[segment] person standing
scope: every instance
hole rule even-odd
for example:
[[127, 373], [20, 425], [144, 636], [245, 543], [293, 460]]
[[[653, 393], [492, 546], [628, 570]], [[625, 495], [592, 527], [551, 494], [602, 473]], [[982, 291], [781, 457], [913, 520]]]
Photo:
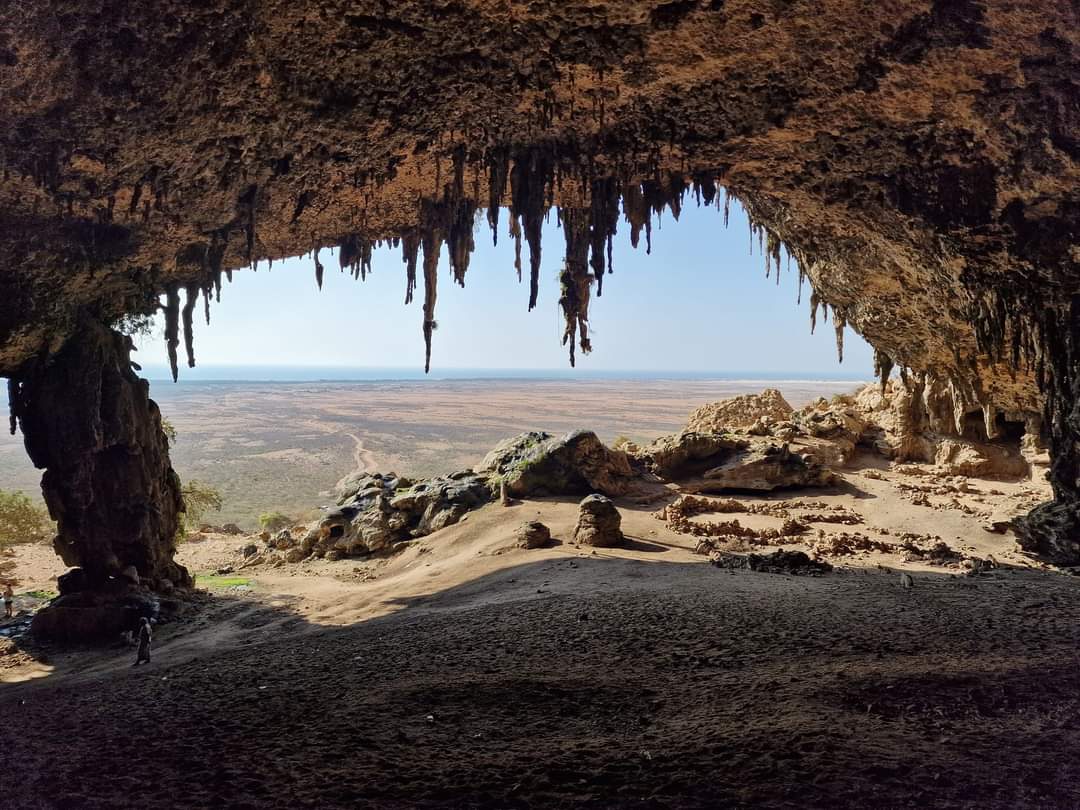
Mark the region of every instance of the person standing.
[[143, 617], [141, 621], [138, 638], [138, 646], [136, 666], [144, 662], [149, 663], [151, 659], [150, 653], [152, 638], [152, 632], [149, 618]]
[[7, 583], [3, 594], [3, 598], [5, 610], [5, 618], [11, 618], [13, 615], [14, 593], [11, 583]]

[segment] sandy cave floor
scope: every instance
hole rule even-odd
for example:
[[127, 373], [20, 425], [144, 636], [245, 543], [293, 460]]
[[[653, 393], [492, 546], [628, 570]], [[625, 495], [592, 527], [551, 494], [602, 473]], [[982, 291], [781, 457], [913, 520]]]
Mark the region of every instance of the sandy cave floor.
[[[131, 650], [61, 651], [9, 646], [0, 663], [4, 794], [21, 807], [135, 807], [712, 806], [1080, 807], [1080, 766], [1072, 755], [1080, 744], [1080, 581], [1036, 567], [1017, 553], [1012, 536], [986, 532], [978, 514], [1013, 507], [1039, 494], [1030, 482], [944, 481], [883, 466], [875, 479], [850, 470], [841, 489], [778, 496], [846, 506], [864, 517], [861, 526], [820, 529], [930, 533], [977, 556], [992, 554], [1005, 566], [978, 578], [877, 553], [834, 559], [838, 570], [819, 578], [721, 571], [693, 552], [695, 538], [674, 533], [655, 514], [661, 503], [620, 502], [629, 547], [595, 552], [568, 544], [577, 509], [570, 499], [529, 501], [510, 508], [491, 506], [387, 559], [239, 570], [251, 587], [218, 589], [184, 620], [158, 628], [152, 665], [133, 670]], [[183, 547], [180, 560], [200, 574], [236, 563], [243, 538], [213, 536]], [[19, 551], [23, 588], [47, 586], [57, 567], [45, 548]], [[513, 529], [531, 517], [549, 524], [557, 544], [535, 552], [510, 548]], [[916, 588], [901, 590], [896, 568], [913, 571]]]

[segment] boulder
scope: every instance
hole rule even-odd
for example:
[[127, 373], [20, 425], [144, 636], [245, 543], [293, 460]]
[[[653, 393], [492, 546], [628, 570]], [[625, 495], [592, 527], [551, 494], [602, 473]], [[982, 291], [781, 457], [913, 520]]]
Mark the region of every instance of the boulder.
[[499, 443], [483, 460], [477, 472], [497, 475], [505, 482], [509, 494], [513, 496], [578, 494], [590, 492], [599, 492], [614, 496], [625, 494], [629, 489], [634, 476], [625, 452], [607, 448], [592, 431], [576, 431], [559, 438], [543, 432], [529, 432]]
[[835, 483], [835, 475], [818, 462], [790, 450], [789, 445], [758, 444], [740, 452], [724, 463], [705, 472], [700, 480], [684, 485], [684, 489], [699, 492], [721, 492], [730, 490], [753, 491], [769, 491], [786, 488], [830, 486]]
[[778, 389], [764, 389], [761, 394], [752, 394], [736, 396], [703, 406], [694, 411], [689, 418], [686, 430], [699, 433], [722, 433], [730, 431], [752, 430], [757, 431], [771, 423], [786, 422], [794, 411]]
[[141, 618], [157, 619], [159, 611], [159, 600], [149, 593], [135, 593], [119, 596], [99, 592], [84, 591], [77, 593], [61, 596], [34, 615], [30, 631], [38, 638], [64, 643], [90, 643], [113, 640], [126, 631], [136, 629]]
[[307, 558], [308, 554], [301, 547], [297, 546], [290, 549], [285, 553], [285, 561], [288, 563], [297, 563], [302, 561]]
[[736, 453], [749, 447], [749, 440], [730, 434], [683, 431], [677, 434], [661, 437], [639, 451], [637, 457], [643, 461], [649, 469], [662, 479], [672, 481], [694, 476], [716, 466]]
[[603, 495], [593, 494], [582, 500], [579, 506], [579, 517], [574, 532], [574, 541], [583, 545], [598, 547], [612, 547], [620, 544], [623, 540], [621, 529], [621, 516], [613, 502]]
[[221, 533], [228, 535], [239, 535], [243, 533], [239, 526], [234, 523], [227, 523], [220, 528]]
[[551, 539], [550, 529], [544, 524], [538, 521], [528, 521], [518, 528], [515, 534], [518, 547], [526, 549], [534, 549], [542, 547], [548, 544]]
[[952, 438], [942, 440], [937, 446], [934, 457], [934, 463], [950, 475], [959, 475], [973, 477], [1021, 477], [1029, 474], [1030, 466], [1018, 449], [1004, 446]]

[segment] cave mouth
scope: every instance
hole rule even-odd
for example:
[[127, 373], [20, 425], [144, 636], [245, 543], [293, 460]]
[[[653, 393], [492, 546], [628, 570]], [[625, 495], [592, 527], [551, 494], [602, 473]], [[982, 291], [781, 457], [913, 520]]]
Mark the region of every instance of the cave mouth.
[[[812, 311], [828, 307], [834, 326], [849, 324], [875, 348], [878, 377], [899, 368], [925, 406], [922, 418], [963, 431], [967, 413], [981, 410], [988, 435], [1004, 412], [1040, 428], [1052, 455], [1053, 504], [1037, 510], [1019, 531], [1026, 548], [1062, 565], [1080, 563], [1080, 212], [1078, 9], [1062, 2], [1026, 15], [1004, 0], [889, 5], [712, 2], [510, 3], [399, 4], [370, 15], [338, 14], [315, 0], [290, 4], [224, 3], [128, 9], [90, 4], [58, 16], [47, 2], [0, 10], [0, 88], [8, 114], [0, 125], [0, 371], [9, 377], [9, 401], [60, 527], [58, 545], [72, 560], [91, 547], [99, 576], [139, 546], [151, 581], [181, 577], [167, 562], [179, 497], [155, 407], [130, 367], [130, 342], [104, 325], [155, 311], [162, 293], [170, 364], [194, 363], [193, 323], [235, 268], [311, 252], [318, 282], [325, 272], [319, 251], [336, 245], [339, 267], [364, 279], [375, 245], [389, 243], [403, 253], [407, 300], [420, 299], [427, 366], [436, 329], [438, 258], [445, 246], [454, 283], [465, 284], [479, 215], [513, 239], [532, 309], [539, 298], [542, 224], [553, 212], [564, 228], [564, 260], [558, 281], [563, 342], [571, 365], [594, 348], [589, 311], [609, 275], [608, 245], [624, 217], [632, 240], [648, 244], [654, 219], [693, 200], [723, 209], [728, 198], [743, 203], [768, 263], [789, 252], [807, 278]], [[98, 455], [126, 459], [98, 467]]]
[[[20, 424], [33, 462], [46, 470], [42, 489], [51, 513], [58, 519], [57, 550], [67, 563], [80, 567], [79, 583], [102, 586], [132, 565], [152, 587], [190, 586], [190, 575], [172, 561], [180, 511], [179, 480], [172, 469], [157, 407], [148, 397], [148, 384], [133, 373], [132, 340], [88, 316], [60, 351], [46, 363], [30, 364], [30, 375], [13, 377], [9, 389], [13, 428]], [[669, 176], [664, 184], [615, 185], [606, 203], [585, 208], [554, 206], [554, 220], [565, 246], [557, 305], [564, 322], [562, 341], [572, 368], [593, 349], [588, 312], [603, 290], [603, 280], [613, 274], [613, 240], [622, 225], [628, 229], [630, 246], [652, 253], [653, 228], [667, 211], [677, 223], [687, 196], [729, 225], [733, 201], [747, 216], [750, 252], [763, 260], [765, 277], [780, 283], [784, 269], [797, 278], [797, 303], [801, 303], [809, 276], [804, 266], [821, 264], [754, 219], [752, 202], [744, 204], [708, 176], [685, 177]], [[440, 259], [446, 252], [452, 281], [463, 287], [479, 224], [486, 219], [496, 245], [500, 205], [485, 213], [472, 202], [453, 202], [448, 189], [444, 208], [421, 225], [422, 238], [365, 239], [353, 233], [331, 252], [341, 272], [363, 283], [372, 273], [373, 259], [380, 248], [400, 249], [405, 271], [405, 304], [410, 305], [419, 282], [423, 287], [424, 372], [430, 372]], [[912, 377], [923, 420], [936, 425], [949, 422], [956, 435], [1019, 446], [1026, 426], [1038, 420], [1034, 413], [1010, 420], [990, 403], [977, 400], [961, 379], [916, 372], [878, 349], [873, 355], [873, 371], [883, 386], [897, 369], [906, 386]], [[179, 347], [183, 344], [188, 366], [195, 368], [195, 316], [200, 300], [207, 324], [211, 323], [211, 301], [221, 301], [222, 279], [232, 280], [233, 272], [212, 266], [201, 281], [167, 285], [159, 300], [125, 316], [145, 319], [160, 314], [171, 375], [175, 382], [180, 374]], [[529, 311], [536, 307], [540, 291], [543, 224], [551, 219], [552, 201], [545, 196], [543, 206], [530, 213], [508, 208], [516, 277], [524, 283], [522, 252], [528, 251]], [[852, 322], [842, 307], [830, 307], [809, 277], [810, 332], [832, 320], [838, 359], [843, 363], [845, 331]], [[310, 253], [317, 288], [323, 289], [326, 271], [317, 249]], [[76, 381], [86, 367], [98, 370], [82, 390]], [[556, 188], [560, 182], [555, 171], [540, 180], [541, 188]], [[329, 536], [342, 537], [345, 527], [333, 526]], [[598, 193], [595, 180], [587, 186], [592, 194]]]

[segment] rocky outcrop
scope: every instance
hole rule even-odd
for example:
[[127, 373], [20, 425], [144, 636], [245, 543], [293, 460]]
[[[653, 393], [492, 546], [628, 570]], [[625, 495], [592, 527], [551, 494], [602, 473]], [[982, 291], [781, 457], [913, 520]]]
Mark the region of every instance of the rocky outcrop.
[[740, 452], [720, 465], [704, 472], [700, 479], [682, 483], [682, 490], [705, 493], [718, 493], [730, 491], [754, 491], [765, 492], [781, 489], [809, 487], [827, 487], [835, 483], [835, 475], [820, 464], [792, 451], [787, 445], [760, 444]]
[[408, 479], [376, 473], [358, 476], [340, 487], [340, 503], [303, 537], [299, 545], [305, 556], [358, 556], [386, 550], [398, 543], [424, 536], [457, 523], [466, 513], [491, 501], [498, 493], [489, 477], [476, 474], [470, 470], [414, 483]]
[[675, 481], [698, 475], [722, 463], [737, 453], [745, 450], [751, 445], [748, 439], [725, 433], [704, 433], [693, 431], [683, 431], [677, 434], [660, 437], [647, 446], [638, 450], [636, 456], [651, 471], [663, 480]]
[[778, 389], [764, 389], [761, 394], [740, 395], [702, 406], [693, 412], [688, 419], [686, 430], [699, 433], [720, 433], [748, 429], [763, 421], [773, 424], [788, 421], [793, 413], [793, 409]]
[[80, 568], [82, 588], [98, 589], [130, 567], [151, 587], [191, 585], [187, 571], [173, 561], [182, 504], [179, 479], [172, 469], [158, 407], [148, 396], [148, 384], [135, 375], [130, 357], [132, 341], [87, 317], [79, 321], [78, 334], [54, 355], [32, 364], [11, 388], [13, 414], [21, 426], [29, 456], [37, 467], [47, 469], [42, 480], [42, 491], [51, 516], [58, 522], [54, 546], [66, 564]]
[[[835, 478], [821, 463], [811, 456], [792, 451], [788, 444], [749, 435], [740, 436], [730, 433], [706, 433], [687, 430], [677, 434], [661, 437], [635, 453], [635, 458], [661, 480], [678, 483], [683, 490], [693, 492], [721, 492], [729, 490], [769, 491], [782, 488], [830, 486]], [[741, 399], [737, 410], [751, 427], [762, 423], [746, 410], [747, 400]], [[708, 413], [723, 413], [725, 403], [720, 403], [720, 407], [708, 409]]]
[[603, 548], [613, 547], [622, 543], [623, 537], [621, 530], [621, 516], [613, 502], [605, 496], [594, 494], [583, 499], [579, 506], [579, 516], [573, 535], [574, 541], [582, 545]]
[[484, 459], [478, 468], [480, 472], [500, 477], [512, 496], [576, 494], [598, 492], [615, 497], [627, 493], [634, 476], [625, 453], [607, 448], [591, 431], [577, 431], [558, 438], [543, 432], [529, 432], [499, 443]]

